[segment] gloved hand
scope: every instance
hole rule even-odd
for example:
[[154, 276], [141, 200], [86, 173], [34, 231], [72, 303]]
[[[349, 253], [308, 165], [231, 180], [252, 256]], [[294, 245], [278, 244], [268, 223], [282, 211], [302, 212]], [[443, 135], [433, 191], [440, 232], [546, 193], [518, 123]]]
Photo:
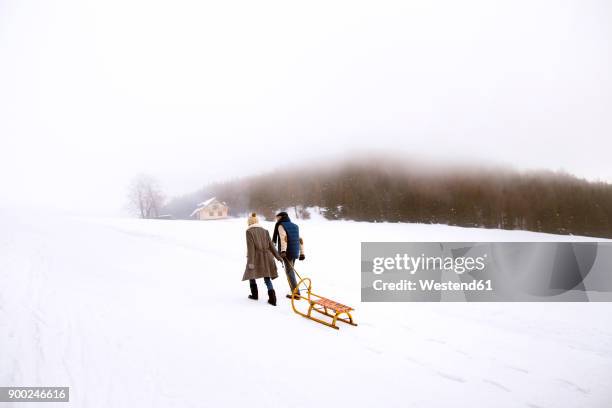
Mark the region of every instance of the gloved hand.
[[282, 251], [280, 255], [281, 255], [281, 258], [285, 259], [287, 258], [286, 253], [286, 251]]
[[248, 268], [252, 270], [253, 268], [254, 270], [254, 265], [252, 264], [248, 264]]
[[297, 258], [301, 261], [305, 260], [305, 256], [304, 254], [300, 254], [299, 258]]

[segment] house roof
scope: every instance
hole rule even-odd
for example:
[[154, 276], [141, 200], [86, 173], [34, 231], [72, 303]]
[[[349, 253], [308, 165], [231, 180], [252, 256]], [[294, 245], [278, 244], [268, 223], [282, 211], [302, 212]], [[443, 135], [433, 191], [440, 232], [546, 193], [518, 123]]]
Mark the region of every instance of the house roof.
[[198, 207], [205, 207], [212, 203], [216, 198], [217, 197], [213, 197], [209, 199], [202, 202], [198, 204]]

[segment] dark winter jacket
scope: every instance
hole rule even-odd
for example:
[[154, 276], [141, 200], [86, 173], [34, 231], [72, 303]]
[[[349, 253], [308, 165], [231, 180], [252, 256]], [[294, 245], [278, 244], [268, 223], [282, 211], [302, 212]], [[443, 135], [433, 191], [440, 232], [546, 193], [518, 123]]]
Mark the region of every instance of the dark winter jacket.
[[246, 234], [247, 252], [247, 263], [242, 280], [246, 280], [267, 277], [274, 279], [278, 276], [276, 264], [274, 258], [280, 258], [270, 238], [269, 232], [258, 224], [253, 224], [247, 228]]
[[276, 223], [273, 238], [274, 241], [277, 245], [277, 249], [280, 253], [285, 247], [281, 240], [282, 238], [278, 228], [282, 227], [286, 235], [286, 254], [288, 259], [296, 259], [300, 256], [301, 248], [300, 243], [299, 228], [296, 224], [292, 223], [288, 215], [284, 212], [280, 214], [281, 219]]

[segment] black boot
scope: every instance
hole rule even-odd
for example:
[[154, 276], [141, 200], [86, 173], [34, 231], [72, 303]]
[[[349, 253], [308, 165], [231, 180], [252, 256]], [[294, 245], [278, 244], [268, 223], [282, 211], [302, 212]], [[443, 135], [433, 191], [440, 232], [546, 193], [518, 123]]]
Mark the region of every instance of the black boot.
[[250, 285], [251, 295], [248, 296], [249, 299], [258, 300], [258, 288], [256, 283], [251, 283]]
[[288, 294], [285, 296], [289, 299], [293, 299], [292, 298], [296, 300], [299, 300], [300, 298], [299, 292], [298, 290], [297, 294], [293, 295], [292, 294]]
[[276, 306], [277, 301], [275, 291], [274, 289], [270, 289], [272, 290], [268, 290], [268, 297], [269, 295], [268, 303], [274, 306]]

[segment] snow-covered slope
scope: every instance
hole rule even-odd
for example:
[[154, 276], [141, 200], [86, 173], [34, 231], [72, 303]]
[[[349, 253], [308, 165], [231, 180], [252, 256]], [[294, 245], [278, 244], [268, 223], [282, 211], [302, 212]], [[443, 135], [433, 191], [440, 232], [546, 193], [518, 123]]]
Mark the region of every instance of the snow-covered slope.
[[[461, 241], [568, 240], [564, 237], [533, 233], [408, 224], [375, 224], [348, 222], [302, 221], [301, 230], [306, 242], [307, 259], [297, 270], [311, 277], [318, 292], [354, 306], [359, 327], [343, 326], [338, 332], [295, 315], [284, 296], [277, 308], [247, 299], [248, 284], [241, 281], [245, 261], [244, 234], [245, 220], [197, 221], [148, 221], [142, 220], [0, 216], [0, 386], [71, 386], [71, 407], [309, 407], [318, 406], [371, 407], [612, 407], [612, 304], [598, 303], [418, 304], [414, 303], [360, 304], [360, 241]], [[273, 283], [281, 296], [288, 289], [283, 275]]]

